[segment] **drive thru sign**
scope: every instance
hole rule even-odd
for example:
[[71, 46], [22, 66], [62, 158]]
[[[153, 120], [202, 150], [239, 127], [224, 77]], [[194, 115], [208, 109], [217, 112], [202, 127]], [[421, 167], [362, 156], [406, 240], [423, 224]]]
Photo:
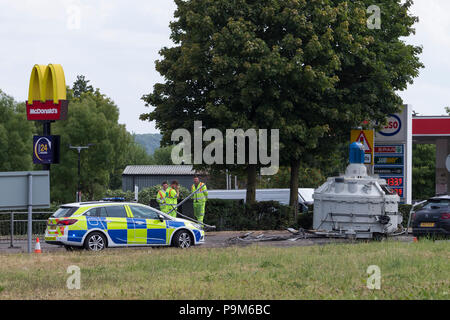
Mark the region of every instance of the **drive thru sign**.
[[365, 158], [364, 163], [373, 165], [374, 163], [374, 131], [372, 130], [351, 130], [351, 143], [355, 142], [359, 142], [364, 146]]

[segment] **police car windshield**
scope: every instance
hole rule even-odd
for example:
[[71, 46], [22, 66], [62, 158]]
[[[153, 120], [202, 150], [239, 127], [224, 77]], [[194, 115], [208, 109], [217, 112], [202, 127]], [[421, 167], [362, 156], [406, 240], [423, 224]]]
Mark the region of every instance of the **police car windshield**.
[[68, 217], [72, 216], [72, 214], [79, 208], [75, 207], [60, 207], [52, 216], [57, 218], [62, 217]]

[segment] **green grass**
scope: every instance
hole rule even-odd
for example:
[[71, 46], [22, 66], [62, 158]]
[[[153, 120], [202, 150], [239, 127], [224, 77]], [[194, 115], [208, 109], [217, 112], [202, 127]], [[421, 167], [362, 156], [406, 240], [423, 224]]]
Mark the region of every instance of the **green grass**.
[[[238, 299], [450, 299], [450, 243], [446, 241], [424, 241], [416, 243], [404, 243], [395, 241], [352, 244], [335, 244], [320, 246], [280, 248], [260, 246], [217, 248], [196, 248], [188, 250], [169, 248], [136, 250], [130, 249], [111, 249], [100, 253], [72, 252], [44, 253], [40, 255], [16, 254], [0, 255], [0, 299]], [[368, 265], [378, 265], [381, 270], [381, 290], [370, 290], [366, 288], [367, 270]], [[69, 265], [78, 265], [81, 270], [81, 290], [68, 290], [65, 281], [70, 276], [66, 271]]]

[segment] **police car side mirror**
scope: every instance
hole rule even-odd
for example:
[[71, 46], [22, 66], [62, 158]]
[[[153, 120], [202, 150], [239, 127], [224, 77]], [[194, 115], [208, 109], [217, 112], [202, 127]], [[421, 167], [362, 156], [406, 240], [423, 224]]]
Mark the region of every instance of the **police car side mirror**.
[[158, 214], [158, 217], [161, 222], [164, 221], [164, 216], [163, 216], [160, 214]]

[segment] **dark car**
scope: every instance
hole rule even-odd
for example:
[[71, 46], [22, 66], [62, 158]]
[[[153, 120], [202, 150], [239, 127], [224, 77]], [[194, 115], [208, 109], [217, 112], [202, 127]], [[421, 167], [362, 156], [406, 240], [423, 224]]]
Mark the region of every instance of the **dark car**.
[[450, 198], [449, 194], [444, 196], [439, 196], [431, 198], [413, 214], [412, 220], [413, 236], [450, 236]]

